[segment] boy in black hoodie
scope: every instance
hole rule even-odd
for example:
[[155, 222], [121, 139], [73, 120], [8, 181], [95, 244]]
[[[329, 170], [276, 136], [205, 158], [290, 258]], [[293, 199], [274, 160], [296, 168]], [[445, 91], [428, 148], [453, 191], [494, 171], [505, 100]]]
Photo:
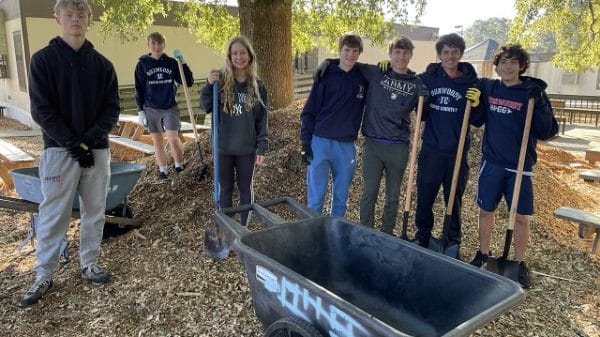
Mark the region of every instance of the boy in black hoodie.
[[[415, 242], [424, 247], [428, 247], [434, 220], [432, 208], [441, 185], [443, 186], [444, 200], [448, 203], [454, 166], [456, 157], [463, 118], [467, 100], [471, 100], [473, 109], [479, 105], [479, 95], [477, 73], [471, 64], [460, 61], [465, 49], [465, 42], [458, 34], [448, 34], [440, 37], [435, 45], [438, 57], [441, 62], [430, 64], [424, 73], [419, 75], [430, 92], [428, 103], [424, 108], [423, 119], [425, 126], [422, 137], [423, 141], [418, 160], [417, 187], [417, 203], [415, 219], [417, 230]], [[470, 136], [467, 132], [457, 186], [455, 200], [453, 207], [448, 237], [449, 243], [459, 245], [461, 241], [461, 221], [460, 217], [462, 198], [468, 178], [469, 167], [466, 159], [470, 142]], [[473, 111], [471, 116], [476, 115], [477, 111]]]
[[81, 276], [96, 285], [107, 283], [110, 276], [97, 263], [103, 231], [107, 195], [110, 178], [110, 157], [108, 145], [108, 134], [116, 124], [120, 109], [116, 74], [110, 61], [97, 52], [85, 36], [91, 17], [91, 10], [87, 0], [57, 0], [54, 9], [57, 22], [63, 30], [62, 36], [52, 39], [49, 45], [32, 55], [29, 82], [29, 91], [32, 117], [43, 130], [44, 149], [40, 161], [39, 172], [44, 199], [40, 205], [36, 232], [38, 243], [35, 252], [37, 262], [34, 267], [36, 280], [23, 296], [18, 305], [24, 307], [35, 303], [52, 287], [52, 275], [58, 264], [61, 243], [67, 231], [74, 195], [78, 191], [81, 212], [80, 253]]
[[495, 211], [503, 195], [510, 210], [511, 205], [529, 97], [534, 98], [535, 103], [528, 142], [514, 228], [514, 241], [515, 261], [519, 261], [519, 282], [523, 288], [530, 288], [529, 274], [524, 259], [529, 237], [529, 217], [534, 211], [533, 185], [532, 181], [534, 165], [537, 157], [535, 148], [538, 139], [547, 140], [558, 132], [558, 125], [553, 116], [549, 100], [544, 91], [547, 86], [545, 82], [539, 79], [522, 75], [529, 66], [529, 54], [519, 45], [506, 45], [499, 48], [494, 55], [493, 62], [501, 79], [482, 79], [482, 89], [484, 110], [483, 118], [475, 124], [485, 124], [482, 148], [483, 155], [479, 177], [478, 191], [476, 199], [480, 207], [479, 222], [479, 231], [480, 249], [471, 263], [478, 267], [484, 267], [488, 259], [490, 243], [494, 222]]
[[175, 59], [163, 53], [166, 43], [165, 37], [157, 32], [152, 32], [147, 39], [150, 53], [141, 56], [135, 70], [135, 95], [140, 122], [147, 127], [151, 135], [155, 152], [155, 161], [159, 168], [158, 179], [164, 179], [168, 178], [166, 154], [163, 144], [163, 129], [166, 130], [167, 137], [174, 163], [174, 170], [177, 174], [183, 170], [183, 146], [179, 138], [180, 120], [180, 113], [175, 98], [178, 84], [183, 84], [176, 58], [180, 59], [188, 88], [192, 86], [194, 81], [192, 73], [179, 50], [175, 50]]

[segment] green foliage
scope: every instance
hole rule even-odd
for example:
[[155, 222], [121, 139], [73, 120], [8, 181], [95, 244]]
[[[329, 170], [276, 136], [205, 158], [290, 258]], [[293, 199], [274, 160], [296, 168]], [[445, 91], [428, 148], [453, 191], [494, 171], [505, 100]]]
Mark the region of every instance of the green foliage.
[[510, 40], [520, 43], [527, 48], [535, 50], [543, 40], [543, 35], [553, 33], [555, 38], [557, 54], [553, 57], [553, 63], [558, 67], [571, 72], [582, 72], [588, 70], [600, 68], [600, 2], [596, 0], [516, 0], [517, 17], [510, 28]]
[[299, 52], [307, 51], [319, 44], [327, 47], [331, 50], [337, 50], [339, 36], [348, 31], [353, 31], [362, 36], [368, 36], [374, 45], [383, 45], [388, 37], [393, 33], [393, 22], [403, 24], [409, 21], [408, 5], [415, 5], [415, 20], [423, 14], [426, 0], [309, 0], [295, 0], [293, 6], [293, 49]]
[[[427, 0], [294, 0], [292, 16], [292, 49], [297, 52], [304, 52], [312, 49], [319, 45], [327, 46], [332, 50], [337, 50], [338, 37], [345, 32], [352, 31], [370, 38], [373, 44], [382, 45], [393, 32], [393, 25], [390, 21], [402, 24], [412, 20], [417, 20], [423, 13]], [[230, 14], [225, 6], [226, 0], [188, 0], [183, 3], [164, 2], [160, 0], [90, 0], [102, 7], [104, 12], [100, 19], [102, 23], [101, 30], [106, 34], [116, 34], [121, 41], [133, 41], [141, 37], [145, 37], [149, 26], [153, 24], [156, 15], [174, 15], [177, 21], [188, 28], [202, 43], [222, 52], [227, 41], [232, 37], [239, 34], [239, 18]], [[408, 6], [415, 6], [415, 18], [409, 18]]]
[[92, 0], [91, 2], [96, 4], [103, 8], [103, 12], [99, 19], [102, 24], [100, 28], [105, 35], [115, 35], [123, 42], [134, 41], [147, 35], [147, 29], [154, 21], [155, 15], [159, 15], [166, 16], [171, 7], [171, 3], [164, 3], [159, 0]]
[[507, 34], [509, 25], [509, 19], [495, 17], [483, 20], [477, 20], [464, 31], [464, 37], [467, 47], [469, 47], [488, 39], [492, 39], [501, 44], [505, 43], [509, 39]]
[[174, 11], [177, 21], [187, 26], [189, 31], [196, 36], [197, 40], [203, 44], [220, 52], [225, 53], [226, 43], [233, 37], [239, 34], [240, 30], [240, 23], [239, 18], [230, 14], [225, 6], [225, 0], [215, 0], [207, 3], [192, 1], [187, 2], [180, 11]]

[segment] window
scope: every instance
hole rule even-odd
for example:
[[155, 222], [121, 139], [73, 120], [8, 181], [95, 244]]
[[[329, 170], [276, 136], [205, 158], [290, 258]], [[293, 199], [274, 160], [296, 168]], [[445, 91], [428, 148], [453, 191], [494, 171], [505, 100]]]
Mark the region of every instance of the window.
[[25, 64], [23, 49], [22, 39], [22, 35], [21, 31], [14, 31], [13, 34], [13, 38], [17, 71], [19, 86], [22, 91], [27, 91], [26, 79]]
[[8, 68], [7, 55], [1, 54], [0, 55], [0, 79], [3, 78], [8, 78]]
[[570, 85], [576, 85], [578, 81], [578, 75], [577, 73], [563, 72], [561, 80], [561, 84]]

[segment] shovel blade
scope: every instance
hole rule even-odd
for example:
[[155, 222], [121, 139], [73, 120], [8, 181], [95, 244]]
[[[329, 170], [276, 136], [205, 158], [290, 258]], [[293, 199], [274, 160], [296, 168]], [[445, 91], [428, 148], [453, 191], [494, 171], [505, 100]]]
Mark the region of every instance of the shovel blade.
[[448, 242], [445, 240], [432, 237], [431, 236], [428, 245], [428, 249], [438, 252], [453, 258], [458, 259], [459, 251], [460, 246], [454, 242]]
[[230, 245], [229, 241], [222, 231], [218, 226], [215, 225], [206, 229], [204, 234], [204, 250], [205, 254], [211, 258], [223, 260], [229, 255]]
[[490, 257], [487, 262], [486, 270], [503, 276], [516, 282], [518, 282], [519, 278], [519, 261], [509, 260], [503, 257], [497, 258]]

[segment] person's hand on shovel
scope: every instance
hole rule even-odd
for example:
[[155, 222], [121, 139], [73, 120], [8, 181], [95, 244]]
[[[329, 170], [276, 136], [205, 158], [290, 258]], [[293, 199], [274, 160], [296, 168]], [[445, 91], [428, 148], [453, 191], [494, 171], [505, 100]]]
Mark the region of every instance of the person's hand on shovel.
[[208, 76], [207, 80], [210, 85], [212, 85], [214, 82], [219, 80], [220, 76], [220, 71], [216, 69], [211, 69]]

